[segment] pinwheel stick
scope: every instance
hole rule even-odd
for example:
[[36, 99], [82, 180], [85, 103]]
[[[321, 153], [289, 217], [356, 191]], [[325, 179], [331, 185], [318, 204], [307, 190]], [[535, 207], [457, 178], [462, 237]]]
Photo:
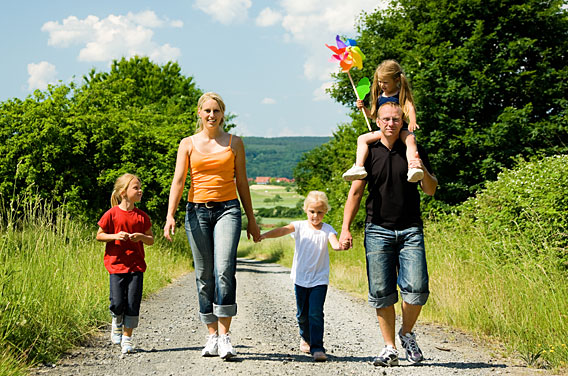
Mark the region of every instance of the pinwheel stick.
[[[360, 100], [359, 95], [357, 91], [352, 78], [350, 74], [350, 71], [347, 71], [351, 84], [355, 92], [357, 99]], [[361, 110], [364, 115], [369, 131], [372, 131], [369, 121], [364, 110], [364, 108], [361, 108]]]

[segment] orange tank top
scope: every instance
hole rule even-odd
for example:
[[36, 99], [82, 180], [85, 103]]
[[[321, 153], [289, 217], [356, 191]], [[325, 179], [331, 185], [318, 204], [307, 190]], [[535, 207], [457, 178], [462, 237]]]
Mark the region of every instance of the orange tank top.
[[219, 202], [231, 200], [237, 198], [235, 178], [235, 157], [231, 148], [232, 138], [231, 134], [229, 144], [226, 149], [219, 152], [210, 153], [206, 154], [201, 152], [196, 148], [192, 138], [193, 147], [190, 156], [190, 167], [191, 185], [189, 190], [188, 199], [189, 202], [202, 203], [214, 201]]

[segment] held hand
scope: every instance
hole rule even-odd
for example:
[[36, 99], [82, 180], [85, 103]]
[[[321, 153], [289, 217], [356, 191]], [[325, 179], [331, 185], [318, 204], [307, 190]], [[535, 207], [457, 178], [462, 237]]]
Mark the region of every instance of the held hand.
[[247, 238], [248, 240], [252, 236], [254, 242], [256, 243], [260, 241], [260, 230], [258, 226], [255, 221], [251, 222], [250, 220], [247, 226]]
[[411, 132], [413, 132], [418, 129], [420, 128], [418, 124], [414, 122], [410, 122], [408, 126], [408, 130]]
[[352, 246], [352, 236], [349, 230], [345, 230], [341, 232], [341, 234], [339, 240], [340, 246], [341, 244], [342, 249], [347, 250], [351, 248]]
[[168, 218], [164, 227], [164, 237], [171, 242], [172, 240], [171, 235], [174, 235], [175, 231], [175, 221], [173, 218]]

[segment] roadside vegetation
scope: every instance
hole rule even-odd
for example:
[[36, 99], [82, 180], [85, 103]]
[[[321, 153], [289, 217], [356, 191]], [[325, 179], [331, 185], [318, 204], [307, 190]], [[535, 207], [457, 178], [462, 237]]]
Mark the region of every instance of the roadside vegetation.
[[[13, 201], [0, 210], [0, 375], [24, 375], [26, 366], [38, 363], [51, 363], [56, 361], [62, 353], [85, 340], [97, 330], [109, 326], [110, 314], [108, 310], [108, 274], [103, 264], [104, 244], [95, 241], [96, 227], [71, 219], [65, 211], [53, 209], [49, 202], [41, 200], [28, 200], [22, 207]], [[154, 226], [156, 244], [145, 247], [148, 267], [144, 277], [144, 296], [150, 294], [191, 269], [191, 260], [189, 249], [183, 231], [177, 232], [172, 245], [162, 238], [160, 229]], [[23, 214], [14, 218], [16, 212]]]
[[[454, 212], [425, 221], [425, 231], [431, 295], [421, 318], [457, 327], [481, 336], [483, 341], [491, 337], [505, 344], [505, 353], [518, 358], [533, 367], [564, 369], [568, 366], [568, 342], [565, 335], [568, 331], [568, 278], [568, 199], [565, 193], [568, 188], [568, 156], [556, 156], [528, 162], [520, 161], [516, 169], [503, 172], [495, 182], [490, 182], [474, 197], [454, 208]], [[354, 235], [354, 249], [338, 252], [330, 250], [330, 281], [335, 287], [349, 291], [362, 298], [367, 297], [367, 285], [363, 234]], [[294, 241], [288, 237], [259, 243], [244, 242], [238, 255], [252, 257], [291, 266], [294, 247]], [[334, 223], [336, 230], [340, 231], [340, 223]]]

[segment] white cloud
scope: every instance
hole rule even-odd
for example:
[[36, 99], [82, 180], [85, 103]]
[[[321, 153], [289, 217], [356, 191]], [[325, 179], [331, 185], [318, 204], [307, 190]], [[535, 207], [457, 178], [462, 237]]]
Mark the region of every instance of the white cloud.
[[42, 61], [39, 63], [32, 63], [28, 64], [27, 68], [29, 76], [28, 81], [28, 89], [33, 90], [37, 89], [44, 90], [47, 88], [48, 84], [52, 84], [56, 83], [56, 77], [57, 73], [55, 65], [52, 64], [46, 61]]
[[262, 104], [266, 104], [270, 105], [272, 104], [276, 104], [276, 100], [272, 98], [266, 97], [267, 98], [263, 98], [261, 102]]
[[49, 33], [48, 45], [59, 47], [68, 47], [72, 45], [78, 45], [83, 46], [80, 51], [78, 57], [80, 61], [94, 62], [99, 61], [103, 62], [122, 57], [130, 57], [135, 55], [148, 56], [153, 60], [161, 63], [171, 60], [176, 60], [181, 54], [179, 49], [168, 44], [160, 45], [153, 40], [154, 33], [153, 29], [163, 27], [182, 27], [184, 22], [177, 20], [172, 21], [166, 18], [160, 18], [152, 11], [145, 11], [135, 14], [130, 12], [126, 15], [110, 15], [103, 19], [90, 15], [81, 20], [74, 16], [68, 17], [61, 22], [55, 21], [49, 21], [42, 26], [42, 31]]
[[321, 84], [322, 85], [313, 91], [313, 100], [316, 101], [323, 101], [330, 100], [330, 97], [326, 90], [331, 88], [333, 84], [330, 80]]
[[129, 12], [126, 17], [134, 23], [143, 26], [151, 28], [156, 28], [169, 26], [172, 27], [182, 27], [184, 23], [180, 20], [171, 21], [167, 18], [160, 19], [153, 11], [148, 10], [135, 14]]
[[223, 24], [229, 24], [235, 21], [237, 22], [241, 22], [248, 18], [248, 10], [252, 4], [251, 0], [195, 0], [194, 7], [213, 17], [214, 19]]
[[[284, 41], [291, 43], [297, 43], [303, 46], [306, 52], [306, 59], [304, 65], [304, 76], [310, 80], [321, 81], [329, 81], [331, 72], [339, 72], [339, 64], [329, 62], [331, 52], [324, 44], [335, 44], [335, 36], [339, 34], [354, 38], [356, 21], [362, 12], [372, 13], [378, 8], [385, 9], [391, 0], [384, 0], [282, 0], [278, 3], [281, 9], [269, 10], [282, 16], [280, 23], [285, 32], [283, 36]], [[321, 89], [327, 84], [323, 83], [318, 89], [314, 90], [314, 100], [322, 100], [330, 97]], [[257, 25], [264, 26], [258, 22], [264, 10], [257, 17]]]
[[274, 25], [281, 21], [283, 17], [281, 16], [283, 15], [278, 12], [274, 11], [271, 9], [267, 7], [262, 10], [257, 17], [255, 22], [257, 26], [265, 27]]

